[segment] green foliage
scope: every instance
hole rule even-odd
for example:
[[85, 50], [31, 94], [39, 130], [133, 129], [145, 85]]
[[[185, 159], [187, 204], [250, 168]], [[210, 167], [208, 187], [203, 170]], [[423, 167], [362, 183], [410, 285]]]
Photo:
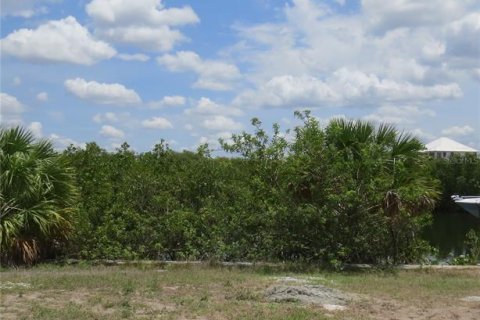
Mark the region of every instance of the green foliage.
[[296, 137], [289, 160], [294, 161], [294, 174], [301, 173], [301, 177], [294, 177], [290, 183], [297, 195], [297, 202], [310, 206], [318, 212], [314, 221], [306, 221], [305, 226], [312, 225], [320, 235], [316, 243], [319, 245], [314, 254], [308, 253], [310, 257], [319, 256], [328, 261], [354, 262], [395, 263], [416, 260], [421, 256], [424, 245], [417, 235], [419, 229], [425, 222], [424, 216], [430, 212], [438, 195], [436, 181], [430, 177], [428, 169], [423, 158], [418, 151], [422, 149], [422, 145], [418, 140], [407, 135], [399, 134], [393, 127], [383, 126], [376, 128], [368, 123], [357, 121], [333, 120], [325, 130], [320, 129], [317, 121], [309, 117], [308, 113], [300, 116], [304, 121], [304, 125], [296, 129]]
[[430, 164], [432, 173], [438, 178], [441, 183], [442, 196], [437, 205], [437, 211], [442, 212], [453, 212], [461, 209], [451, 200], [451, 195], [476, 195], [480, 194], [480, 158], [473, 154], [468, 154], [464, 156], [456, 155], [446, 159], [430, 158]]
[[64, 158], [57, 155], [50, 142], [44, 140], [36, 141], [30, 133], [18, 127], [10, 129], [0, 129], [0, 238], [2, 263], [24, 263], [31, 264], [40, 257], [50, 255], [51, 251], [59, 247], [68, 236], [71, 230], [71, 224], [74, 217], [74, 208], [76, 197], [73, 172], [67, 165]]
[[471, 229], [468, 233], [467, 232], [465, 243], [466, 244], [467, 256], [470, 264], [476, 264], [478, 261], [480, 257], [480, 234]]
[[149, 259], [255, 260], [316, 262], [336, 266], [346, 263], [400, 263], [418, 260], [428, 248], [419, 237], [419, 229], [429, 222], [429, 217], [438, 196], [438, 183], [432, 176], [428, 160], [419, 151], [424, 147], [417, 139], [399, 132], [391, 126], [376, 127], [366, 122], [337, 119], [324, 128], [307, 112], [296, 112], [301, 124], [291, 131], [282, 132], [276, 123], [271, 130], [264, 129], [260, 120], [252, 119], [253, 132], [242, 132], [220, 142], [222, 149], [235, 157], [212, 157], [208, 145], [203, 145], [195, 152], [175, 152], [163, 141], [148, 152], [137, 154], [125, 144], [111, 154], [94, 143], [87, 144], [85, 149], [69, 148], [62, 154], [75, 169], [80, 198], [74, 234], [67, 249], [68, 256], [89, 259]]
[[[434, 225], [430, 228], [424, 230], [425, 237], [434, 245], [440, 249], [439, 256], [445, 256], [451, 252], [455, 254], [459, 254], [467, 249], [467, 232], [472, 228], [476, 233], [480, 232], [480, 220], [472, 216], [455, 203], [451, 198], [452, 195], [480, 195], [480, 158], [473, 154], [468, 154], [464, 156], [454, 155], [449, 158], [429, 158], [429, 164], [432, 175], [436, 177], [440, 182], [441, 197], [437, 203], [434, 214]], [[456, 258], [456, 263], [468, 263], [469, 258], [465, 256]]]

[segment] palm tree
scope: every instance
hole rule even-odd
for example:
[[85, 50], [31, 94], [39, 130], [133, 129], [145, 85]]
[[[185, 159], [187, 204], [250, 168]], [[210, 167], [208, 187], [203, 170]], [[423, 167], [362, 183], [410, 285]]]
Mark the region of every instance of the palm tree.
[[344, 159], [352, 164], [352, 170], [358, 185], [357, 189], [360, 196], [368, 192], [364, 191], [371, 186], [373, 180], [377, 178], [377, 183], [374, 189], [378, 195], [373, 198], [375, 202], [368, 204], [371, 210], [381, 209], [384, 216], [388, 219], [391, 247], [392, 258], [394, 262], [398, 261], [400, 240], [398, 235], [413, 233], [413, 228], [410, 232], [400, 231], [413, 217], [431, 212], [439, 196], [437, 180], [431, 178], [427, 164], [421, 151], [425, 147], [418, 139], [408, 134], [400, 132], [390, 125], [383, 124], [377, 127], [368, 122], [339, 119], [333, 119], [326, 129], [326, 144], [332, 146]]
[[5, 128], [0, 129], [0, 243], [2, 263], [14, 264], [21, 263], [32, 264], [44, 254], [67, 238], [70, 232], [77, 192], [74, 183], [73, 171], [67, 166], [65, 160], [55, 152], [51, 143], [46, 140], [36, 141], [31, 133], [17, 126], [9, 129]]

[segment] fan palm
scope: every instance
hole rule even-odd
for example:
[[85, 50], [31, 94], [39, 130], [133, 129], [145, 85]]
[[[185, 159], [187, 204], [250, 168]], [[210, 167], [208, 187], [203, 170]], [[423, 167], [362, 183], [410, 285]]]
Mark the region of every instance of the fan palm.
[[367, 170], [364, 165], [368, 164], [375, 167], [377, 174], [383, 173], [391, 177], [384, 199], [384, 207], [387, 214], [392, 214], [400, 210], [401, 200], [396, 190], [401, 189], [411, 191], [417, 196], [416, 201], [409, 201], [409, 208], [411, 212], [417, 212], [427, 207], [431, 208], [438, 195], [436, 191], [437, 184], [431, 179], [425, 179], [427, 169], [420, 152], [423, 148], [423, 144], [416, 138], [410, 135], [399, 132], [391, 125], [382, 124], [377, 128], [369, 122], [334, 119], [330, 123], [326, 130], [327, 134], [326, 139], [328, 144], [333, 145], [336, 151], [344, 155], [347, 160], [354, 161], [358, 164], [356, 168]]
[[335, 151], [351, 164], [352, 170], [356, 180], [359, 197], [371, 190], [374, 194], [370, 199], [364, 198], [369, 202], [369, 208], [373, 210], [382, 209], [383, 215], [388, 218], [393, 250], [393, 261], [397, 260], [398, 248], [398, 229], [409, 221], [411, 217], [431, 211], [439, 195], [437, 181], [430, 178], [426, 162], [422, 160], [423, 155], [419, 152], [423, 149], [423, 144], [416, 138], [410, 135], [399, 132], [392, 126], [383, 124], [376, 128], [373, 124], [361, 121], [352, 121], [341, 119], [332, 120], [326, 130], [326, 138], [327, 144], [333, 146]]
[[0, 129], [0, 242], [2, 263], [23, 263], [30, 264], [37, 260], [41, 255], [67, 238], [71, 229], [76, 193], [73, 171], [67, 166], [63, 158], [54, 151], [51, 142], [44, 140], [36, 141], [30, 132], [18, 127], [7, 129]]

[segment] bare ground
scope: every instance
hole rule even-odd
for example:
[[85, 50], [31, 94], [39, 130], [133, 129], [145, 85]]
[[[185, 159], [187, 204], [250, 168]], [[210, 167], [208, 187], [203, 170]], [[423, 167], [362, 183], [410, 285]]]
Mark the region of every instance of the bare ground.
[[[2, 320], [17, 319], [215, 319], [394, 319], [402, 320], [413, 319], [435, 319], [442, 320], [453, 319], [480, 320], [480, 272], [459, 270], [446, 272], [440, 271], [431, 272], [405, 271], [399, 274], [333, 274], [327, 273], [312, 275], [299, 274], [275, 276], [250, 271], [220, 268], [171, 268], [164, 272], [154, 270], [122, 269], [112, 267], [81, 270], [74, 269], [10, 271], [0, 273], [0, 314]], [[346, 307], [336, 309], [331, 305]]]

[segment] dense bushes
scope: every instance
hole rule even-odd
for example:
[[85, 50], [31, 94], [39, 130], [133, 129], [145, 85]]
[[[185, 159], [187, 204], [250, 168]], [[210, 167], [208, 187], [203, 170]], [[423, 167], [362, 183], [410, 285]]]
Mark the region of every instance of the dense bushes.
[[323, 129], [308, 113], [296, 114], [304, 123], [287, 134], [275, 126], [271, 135], [267, 134], [258, 119], [253, 119], [253, 132], [240, 134], [221, 142], [223, 149], [235, 157], [211, 157], [207, 146], [203, 146], [196, 152], [174, 152], [162, 142], [149, 152], [136, 155], [126, 144], [114, 153], [108, 153], [92, 142], [83, 149], [70, 148], [63, 153], [76, 170], [81, 197], [75, 238], [65, 252], [68, 256], [86, 258], [208, 259], [231, 260], [296, 260], [324, 262], [332, 264], [348, 262], [398, 263], [417, 260], [427, 246], [418, 236], [419, 228], [426, 222], [438, 196], [438, 185], [424, 156], [418, 152], [423, 146], [419, 141], [388, 126], [375, 127], [367, 123], [336, 120]]

